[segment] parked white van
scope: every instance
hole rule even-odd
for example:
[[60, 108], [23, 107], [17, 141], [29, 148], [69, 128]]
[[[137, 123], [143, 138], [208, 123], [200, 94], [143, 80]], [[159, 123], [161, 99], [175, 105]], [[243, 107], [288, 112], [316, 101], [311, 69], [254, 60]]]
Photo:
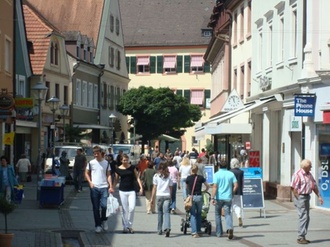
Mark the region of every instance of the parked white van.
[[121, 150], [126, 154], [129, 156], [129, 160], [132, 165], [136, 166], [138, 163], [140, 159], [141, 152], [141, 148], [139, 145], [127, 144], [113, 144], [112, 147], [112, 151], [114, 155], [114, 159], [116, 159], [117, 156], [120, 150]]

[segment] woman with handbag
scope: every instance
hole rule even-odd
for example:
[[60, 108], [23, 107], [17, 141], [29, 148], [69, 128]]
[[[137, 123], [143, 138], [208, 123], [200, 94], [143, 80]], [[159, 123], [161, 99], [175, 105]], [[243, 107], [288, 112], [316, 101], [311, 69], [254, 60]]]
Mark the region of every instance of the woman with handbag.
[[129, 158], [127, 154], [122, 154], [121, 165], [117, 167], [115, 176], [115, 180], [113, 186], [115, 189], [120, 177], [119, 189], [119, 193], [120, 199], [122, 206], [122, 213], [123, 233], [135, 233], [132, 227], [134, 218], [134, 214], [136, 202], [136, 193], [134, 184], [136, 180], [140, 188], [139, 193], [141, 196], [143, 192], [142, 184], [135, 167], [129, 164]]
[[206, 180], [202, 175], [198, 175], [198, 167], [196, 164], [192, 165], [191, 175], [187, 177], [186, 182], [186, 186], [188, 193], [192, 198], [192, 206], [190, 209], [190, 221], [192, 236], [193, 238], [197, 238], [200, 237], [201, 233], [201, 220], [202, 222], [201, 218], [203, 202], [202, 191], [202, 185], [204, 184], [206, 188], [205, 192], [209, 189], [209, 185], [206, 181]]
[[161, 235], [164, 231], [166, 237], [170, 236], [171, 227], [170, 216], [170, 208], [172, 188], [172, 181], [170, 178], [170, 174], [168, 168], [168, 161], [160, 162], [158, 169], [158, 173], [154, 175], [153, 180], [153, 187], [151, 199], [151, 204], [155, 203], [154, 197], [156, 196], [158, 215], [158, 234]]

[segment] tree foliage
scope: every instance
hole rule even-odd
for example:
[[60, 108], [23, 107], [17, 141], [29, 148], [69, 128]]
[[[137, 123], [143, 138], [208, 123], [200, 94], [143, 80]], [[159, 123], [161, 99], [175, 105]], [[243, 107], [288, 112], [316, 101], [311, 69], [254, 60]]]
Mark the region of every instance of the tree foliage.
[[185, 98], [175, 94], [168, 88], [159, 88], [157, 89], [150, 87], [141, 86], [141, 87], [128, 90], [121, 99], [118, 106], [118, 111], [125, 115], [131, 115], [135, 120], [135, 128], [136, 134], [142, 135], [144, 141], [148, 140], [152, 140], [163, 134], [173, 135], [175, 137], [179, 137], [184, 133], [184, 129], [188, 127], [192, 127], [196, 121], [199, 121], [201, 117], [201, 112], [199, 106], [189, 104]]

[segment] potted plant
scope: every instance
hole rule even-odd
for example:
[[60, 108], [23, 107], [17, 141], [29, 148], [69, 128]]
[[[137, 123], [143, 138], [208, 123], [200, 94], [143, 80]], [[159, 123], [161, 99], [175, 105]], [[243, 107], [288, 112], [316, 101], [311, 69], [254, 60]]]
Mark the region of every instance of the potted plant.
[[0, 212], [4, 215], [5, 221], [4, 220], [5, 226], [5, 232], [4, 234], [0, 234], [0, 246], [3, 247], [9, 247], [11, 246], [11, 242], [14, 235], [15, 234], [8, 233], [8, 225], [7, 216], [15, 209], [16, 205], [12, 202], [7, 201], [5, 198], [1, 197], [0, 198]]

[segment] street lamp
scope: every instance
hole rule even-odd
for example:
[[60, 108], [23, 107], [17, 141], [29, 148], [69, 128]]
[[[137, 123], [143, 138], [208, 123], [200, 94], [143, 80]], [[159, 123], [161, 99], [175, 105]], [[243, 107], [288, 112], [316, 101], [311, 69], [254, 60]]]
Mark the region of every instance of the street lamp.
[[51, 103], [50, 108], [51, 112], [52, 110], [53, 118], [53, 122], [52, 129], [53, 127], [52, 138], [52, 170], [54, 174], [55, 172], [55, 129], [56, 131], [55, 122], [55, 113], [58, 108], [59, 101], [60, 101], [57, 97], [53, 96], [46, 102]]
[[114, 136], [114, 124], [116, 117], [113, 113], [109, 116], [110, 122], [111, 138], [111, 147], [113, 146], [114, 142], [113, 138]]
[[65, 116], [68, 114], [69, 108], [66, 104], [64, 104], [58, 109], [60, 109], [62, 118], [63, 120], [63, 142], [65, 142]]
[[31, 88], [33, 96], [38, 102], [38, 147], [37, 166], [37, 196], [36, 196], [38, 201], [39, 199], [39, 181], [40, 181], [42, 177], [43, 171], [41, 168], [41, 140], [42, 120], [41, 101], [45, 99], [48, 89], [42, 82], [39, 82]]

